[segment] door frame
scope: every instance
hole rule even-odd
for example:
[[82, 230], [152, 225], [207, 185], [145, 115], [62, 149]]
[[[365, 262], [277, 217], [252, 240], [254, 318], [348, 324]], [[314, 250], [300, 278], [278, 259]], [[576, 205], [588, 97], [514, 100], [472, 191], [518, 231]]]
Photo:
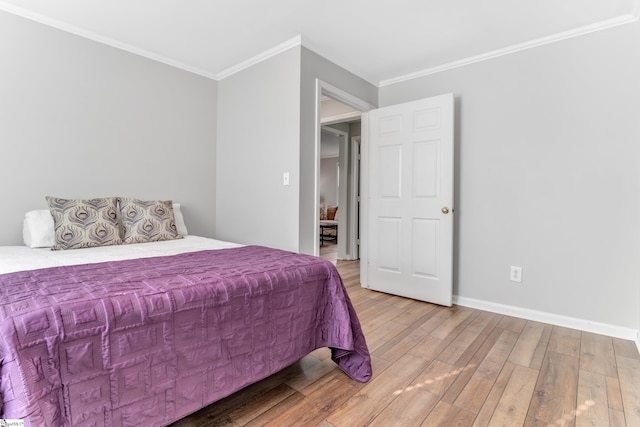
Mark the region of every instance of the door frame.
[[[348, 189], [351, 184], [350, 180], [347, 180], [347, 166], [350, 161], [350, 157], [347, 145], [349, 133], [324, 124], [321, 128], [325, 131], [333, 134], [338, 138], [339, 152], [338, 162], [340, 166], [339, 170], [337, 202], [337, 206], [345, 206], [350, 203], [348, 193]], [[338, 223], [343, 225], [343, 227], [338, 227], [336, 234], [337, 238], [341, 233], [341, 237], [337, 239], [337, 259], [354, 259], [347, 244], [347, 242], [352, 240], [353, 230], [351, 219], [346, 214], [347, 209], [338, 209], [337, 216]]]
[[360, 266], [360, 285], [365, 288], [368, 283], [368, 270], [369, 256], [368, 233], [369, 229], [368, 222], [369, 183], [369, 112], [362, 114], [361, 121], [361, 142], [360, 153], [361, 157], [360, 168], [360, 196], [361, 200], [360, 207], [360, 255], [361, 259]]
[[[313, 254], [319, 257], [319, 249], [320, 241], [319, 234], [320, 184], [321, 136], [322, 123], [321, 122], [321, 107], [322, 95], [327, 96], [361, 111], [361, 117], [365, 117], [366, 113], [376, 107], [366, 101], [320, 79], [316, 79], [316, 105], [315, 112], [316, 116], [315, 125], [315, 148], [314, 193], [314, 218], [312, 222], [314, 229], [313, 233], [314, 239], [314, 247]], [[366, 229], [360, 225], [360, 236], [361, 242]], [[361, 203], [360, 221], [362, 221], [363, 215], [363, 203]], [[366, 139], [362, 138], [362, 146]], [[362, 132], [364, 133], [364, 121], [363, 128]], [[366, 157], [362, 156], [363, 160]], [[361, 164], [361, 170], [363, 165]]]
[[362, 136], [351, 137], [350, 146], [350, 165], [352, 172], [350, 178], [349, 187], [353, 192], [348, 200], [349, 208], [349, 222], [355, 226], [351, 231], [350, 240], [347, 247], [347, 252], [351, 255], [351, 259], [360, 259], [360, 236], [362, 228], [359, 222], [359, 214], [361, 207], [361, 178], [360, 174], [361, 166], [361, 156], [360, 151]]

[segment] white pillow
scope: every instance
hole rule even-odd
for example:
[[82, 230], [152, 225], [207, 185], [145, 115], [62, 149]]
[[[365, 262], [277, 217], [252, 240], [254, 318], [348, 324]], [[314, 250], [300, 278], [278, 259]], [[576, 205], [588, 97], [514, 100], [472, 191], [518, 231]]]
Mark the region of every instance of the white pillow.
[[23, 224], [23, 240], [26, 246], [33, 248], [46, 247], [52, 247], [55, 243], [54, 220], [49, 210], [34, 210], [26, 213]]
[[188, 235], [186, 224], [185, 224], [183, 215], [181, 211], [180, 204], [174, 202], [172, 205], [177, 233], [183, 236]]

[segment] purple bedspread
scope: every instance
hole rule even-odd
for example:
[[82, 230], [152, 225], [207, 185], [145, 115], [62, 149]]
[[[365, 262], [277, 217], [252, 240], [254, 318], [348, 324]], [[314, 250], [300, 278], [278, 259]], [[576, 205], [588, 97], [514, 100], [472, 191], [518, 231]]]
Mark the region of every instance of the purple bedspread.
[[358, 381], [367, 381], [371, 375], [371, 362], [360, 325], [337, 271], [331, 263], [319, 258], [261, 247], [250, 246], [216, 251], [204, 251], [171, 256], [44, 269], [0, 275], [0, 418], [25, 419], [25, 426], [71, 425], [142, 426], [165, 425], [290, 365], [316, 348], [331, 347], [333, 359], [347, 375]]

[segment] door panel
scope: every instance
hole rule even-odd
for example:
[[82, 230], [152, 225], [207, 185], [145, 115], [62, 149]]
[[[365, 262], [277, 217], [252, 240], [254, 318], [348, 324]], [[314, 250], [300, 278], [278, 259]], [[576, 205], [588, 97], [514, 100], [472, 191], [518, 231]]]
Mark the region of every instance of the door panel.
[[440, 155], [439, 150], [439, 141], [415, 142], [412, 156], [414, 177], [413, 194], [415, 198], [430, 198], [437, 197], [437, 193], [439, 186], [438, 178], [439, 172], [438, 164]]
[[402, 147], [398, 146], [390, 146], [388, 147], [380, 147], [380, 151], [379, 155], [380, 159], [380, 168], [378, 180], [379, 190], [380, 197], [386, 199], [399, 199], [401, 196], [401, 177], [400, 175], [401, 169]]
[[378, 218], [378, 230], [381, 241], [387, 242], [387, 244], [378, 246], [379, 262], [379, 269], [389, 272], [400, 272], [401, 268], [400, 260], [401, 254], [401, 221], [397, 218]]
[[[386, 292], [444, 305], [451, 305], [452, 295], [453, 195], [453, 93], [370, 111], [367, 119], [369, 164], [368, 181], [368, 247], [363, 286]], [[445, 206], [449, 212], [442, 211]]]
[[413, 260], [412, 264], [413, 268], [412, 272], [415, 276], [430, 277], [437, 277], [437, 257], [438, 253], [437, 249], [438, 233], [438, 222], [426, 219], [414, 219], [413, 224], [413, 250], [412, 252]]

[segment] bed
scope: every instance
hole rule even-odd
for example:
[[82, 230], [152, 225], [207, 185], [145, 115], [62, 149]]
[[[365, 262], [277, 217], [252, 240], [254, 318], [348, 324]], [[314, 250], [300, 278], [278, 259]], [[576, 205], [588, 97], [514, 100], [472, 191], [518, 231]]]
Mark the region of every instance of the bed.
[[23, 419], [26, 426], [88, 425], [97, 426], [158, 426], [168, 424], [287, 367], [317, 348], [330, 347], [333, 360], [353, 380], [364, 382], [371, 378], [371, 362], [359, 322], [335, 266], [319, 258], [258, 246], [245, 246], [194, 236], [178, 240], [60, 251], [17, 246], [0, 248], [0, 419]]

